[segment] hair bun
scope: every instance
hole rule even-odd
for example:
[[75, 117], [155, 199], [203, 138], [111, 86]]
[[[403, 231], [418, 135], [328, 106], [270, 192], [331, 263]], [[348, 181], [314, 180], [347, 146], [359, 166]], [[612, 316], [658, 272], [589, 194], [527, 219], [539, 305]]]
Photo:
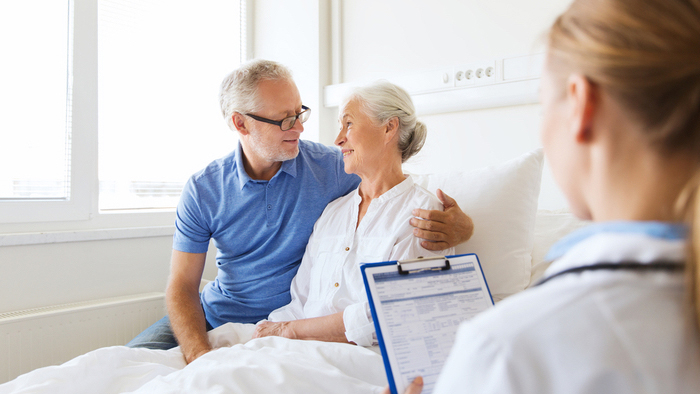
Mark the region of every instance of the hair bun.
[[410, 158], [417, 154], [421, 150], [424, 145], [427, 135], [427, 127], [424, 123], [419, 120], [416, 120], [415, 126], [411, 132], [404, 148], [400, 146], [402, 154], [402, 162], [406, 162]]

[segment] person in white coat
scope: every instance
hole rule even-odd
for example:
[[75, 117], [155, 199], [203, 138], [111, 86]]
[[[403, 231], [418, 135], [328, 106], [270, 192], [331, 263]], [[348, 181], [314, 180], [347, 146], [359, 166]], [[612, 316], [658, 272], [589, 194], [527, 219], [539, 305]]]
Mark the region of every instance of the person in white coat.
[[[433, 393], [617, 393], [700, 393], [700, 352], [698, 327], [700, 323], [700, 28], [700, 0], [577, 0], [556, 20], [549, 33], [546, 65], [541, 86], [543, 113], [542, 142], [554, 176], [576, 216], [595, 222], [555, 243], [548, 256], [553, 261], [540, 284], [506, 300], [461, 327]], [[419, 380], [406, 393], [420, 392]]]

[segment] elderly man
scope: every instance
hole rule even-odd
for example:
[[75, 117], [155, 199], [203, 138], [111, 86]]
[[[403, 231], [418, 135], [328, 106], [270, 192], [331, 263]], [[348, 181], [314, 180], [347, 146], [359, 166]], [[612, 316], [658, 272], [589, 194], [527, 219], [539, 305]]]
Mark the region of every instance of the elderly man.
[[[206, 331], [228, 322], [253, 323], [266, 318], [271, 311], [290, 302], [290, 284], [298, 268], [314, 224], [328, 203], [356, 188], [360, 178], [345, 173], [340, 150], [300, 139], [304, 122], [308, 119], [310, 110], [302, 104], [301, 97], [288, 69], [275, 62], [258, 60], [244, 64], [222, 82], [220, 98], [222, 112], [230, 128], [239, 132], [240, 142], [238, 148], [191, 177], [184, 189], [178, 206], [169, 281], [166, 292], [167, 316], [136, 337], [127, 346], [166, 349], [179, 344], [188, 363], [212, 349]], [[416, 215], [426, 220], [413, 219], [416, 236], [425, 239], [422, 246], [432, 250], [441, 250], [466, 241], [472, 234], [472, 222], [449, 197], [444, 197], [445, 212], [417, 210]], [[213, 238], [217, 249], [218, 276], [199, 293], [199, 288], [209, 242]]]

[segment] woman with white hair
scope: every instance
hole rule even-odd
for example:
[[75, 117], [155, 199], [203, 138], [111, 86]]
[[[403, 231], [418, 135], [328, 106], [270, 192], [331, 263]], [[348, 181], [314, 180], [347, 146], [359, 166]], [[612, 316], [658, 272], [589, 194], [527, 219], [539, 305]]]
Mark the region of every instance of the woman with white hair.
[[330, 203], [316, 223], [300, 267], [291, 285], [292, 303], [271, 312], [269, 320], [257, 324], [255, 337], [274, 335], [292, 338], [354, 343], [365, 346], [372, 346], [374, 330], [359, 266], [362, 262], [371, 262], [415, 258], [420, 256], [453, 254], [454, 250], [449, 249], [436, 253], [424, 249], [409, 223], [414, 206], [432, 210], [443, 208], [436, 197], [418, 185], [402, 172], [402, 163], [420, 151], [426, 137], [427, 127], [416, 119], [414, 106], [407, 92], [401, 88], [388, 82], [381, 82], [356, 90], [342, 103], [339, 118], [342, 127], [335, 142], [343, 151], [345, 172], [360, 175], [361, 183], [355, 191]]

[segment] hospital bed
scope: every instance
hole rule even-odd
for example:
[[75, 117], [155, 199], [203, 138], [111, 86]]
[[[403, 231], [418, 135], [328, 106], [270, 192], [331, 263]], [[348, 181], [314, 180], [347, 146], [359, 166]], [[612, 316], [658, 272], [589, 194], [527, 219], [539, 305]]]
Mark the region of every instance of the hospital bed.
[[[364, 348], [351, 345], [270, 337], [251, 340], [252, 325], [227, 324], [209, 332], [210, 340], [218, 349], [203, 356], [186, 367], [178, 348], [166, 351], [127, 348], [119, 346], [98, 349], [78, 357], [62, 365], [38, 369], [0, 386], [0, 393], [159, 393], [189, 392], [228, 393], [277, 392], [302, 393], [379, 393], [387, 383], [381, 356], [377, 348]], [[584, 224], [565, 211], [538, 211], [538, 199], [544, 159], [540, 149], [498, 165], [465, 172], [456, 171], [429, 175], [414, 174], [416, 182], [431, 191], [440, 188], [456, 199], [461, 208], [473, 218], [475, 229], [472, 239], [456, 248], [457, 253], [474, 253], [478, 255], [494, 298], [497, 302], [527, 288], [542, 275], [547, 266], [544, 256], [549, 246], [559, 238]]]

